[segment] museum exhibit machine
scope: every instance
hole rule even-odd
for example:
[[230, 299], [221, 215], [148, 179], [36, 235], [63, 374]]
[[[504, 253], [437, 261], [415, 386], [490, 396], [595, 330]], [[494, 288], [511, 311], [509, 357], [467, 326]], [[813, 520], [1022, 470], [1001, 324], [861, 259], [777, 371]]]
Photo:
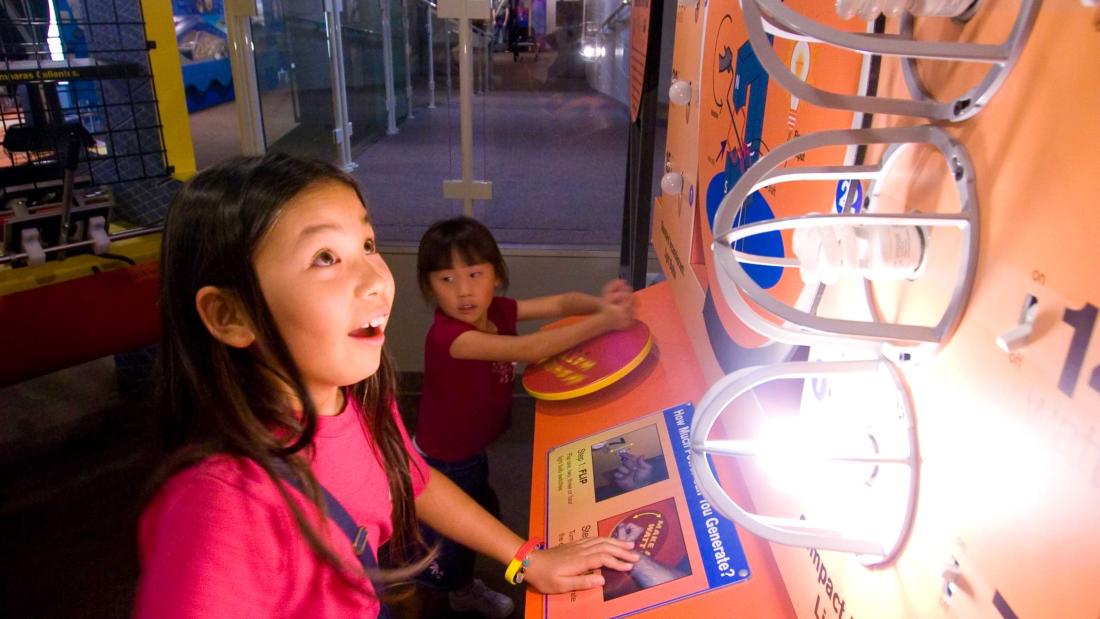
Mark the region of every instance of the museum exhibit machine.
[[[171, 72], [159, 65], [158, 54], [177, 54], [168, 7], [160, 7], [147, 24], [148, 13], [139, 2], [126, 0], [6, 0], [0, 18], [0, 102], [3, 154], [0, 164], [0, 319], [6, 324], [0, 375], [0, 386], [153, 342], [158, 331], [155, 307], [160, 216], [174, 187], [172, 176], [185, 178], [194, 168], [177, 59], [173, 59], [177, 85], [165, 89], [164, 80], [172, 81]], [[181, 141], [186, 145], [186, 157], [173, 156]]]

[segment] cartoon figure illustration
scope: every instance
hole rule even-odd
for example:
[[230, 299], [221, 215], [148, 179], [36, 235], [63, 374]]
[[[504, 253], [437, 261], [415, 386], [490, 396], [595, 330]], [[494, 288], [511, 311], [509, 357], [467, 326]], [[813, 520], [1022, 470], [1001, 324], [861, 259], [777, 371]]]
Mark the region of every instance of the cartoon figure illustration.
[[[723, 170], [714, 175], [707, 186], [706, 205], [709, 226], [713, 229], [715, 216], [722, 199], [766, 149], [762, 137], [769, 76], [757, 58], [749, 42], [745, 41], [734, 50], [732, 19], [730, 15], [725, 15], [719, 25], [713, 52], [712, 79], [712, 94], [715, 104], [729, 119], [725, 137], [719, 144], [717, 160], [724, 162]], [[781, 233], [773, 232], [752, 237], [739, 241], [737, 249], [751, 253], [780, 257], [784, 255]], [[772, 210], [764, 197], [757, 192], [751, 195], [735, 218], [735, 226], [774, 218]], [[749, 264], [745, 270], [761, 287], [767, 289], [776, 285], [782, 274], [782, 268]], [[714, 230], [716, 236], [724, 231]]]

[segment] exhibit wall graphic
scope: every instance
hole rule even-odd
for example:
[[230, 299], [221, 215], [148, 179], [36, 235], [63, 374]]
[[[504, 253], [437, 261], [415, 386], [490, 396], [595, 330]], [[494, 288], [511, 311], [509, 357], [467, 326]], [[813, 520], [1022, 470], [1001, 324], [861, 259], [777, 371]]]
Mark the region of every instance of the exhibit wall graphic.
[[[746, 170], [773, 147], [793, 137], [823, 129], [851, 127], [852, 113], [804, 105], [770, 78], [750, 47], [737, 0], [715, 0], [678, 6], [673, 68], [674, 78], [691, 82], [692, 98], [688, 105], [670, 105], [666, 167], [683, 176], [683, 191], [678, 195], [657, 197], [652, 238], [656, 254], [677, 291], [690, 330], [706, 365], [719, 364], [724, 374], [735, 369], [738, 359], [751, 356], [744, 351], [767, 343], [766, 339], [744, 326], [720, 299], [709, 247], [714, 238], [713, 219], [719, 203]], [[775, 39], [775, 49], [805, 81], [820, 87], [856, 94], [864, 64], [859, 56], [828, 47]], [[835, 183], [788, 183], [754, 193], [734, 221], [748, 223], [809, 211], [828, 212], [835, 200]], [[790, 302], [802, 288], [798, 275], [776, 267], [751, 266], [746, 269], [758, 284]], [[790, 256], [789, 240], [776, 233], [746, 239], [738, 249], [775, 257]], [[862, 25], [842, 21], [834, 15], [831, 3], [805, 2], [792, 3], [827, 24], [862, 31]], [[810, 152], [798, 162], [807, 165], [836, 165], [852, 159], [854, 150], [835, 148]]]
[[[974, 617], [1048, 617], [1094, 619], [1100, 614], [1100, 534], [1100, 336], [1096, 336], [1100, 288], [1095, 234], [1100, 228], [1100, 157], [1095, 145], [1100, 142], [1100, 39], [1096, 10], [1075, 2], [1044, 2], [1029, 40], [1005, 84], [978, 115], [961, 123], [939, 125], [968, 149], [974, 165], [981, 218], [980, 254], [972, 295], [954, 336], [928, 360], [901, 368], [914, 404], [921, 457], [918, 506], [912, 532], [899, 558], [889, 565], [871, 570], [853, 555], [771, 544], [784, 583], [799, 617], [822, 619]], [[799, 101], [761, 71], [751, 49], [737, 0], [678, 5], [673, 78], [692, 81], [691, 102], [670, 107], [666, 162], [683, 176], [683, 192], [656, 199], [652, 240], [708, 384], [741, 366], [771, 363], [766, 340], [740, 324], [715, 291], [715, 268], [710, 257], [712, 208], [741, 173], [778, 144], [816, 131], [857, 127], [860, 116]], [[928, 265], [918, 279], [874, 286], [873, 296], [884, 319], [922, 324], [940, 313], [954, 283], [958, 244], [950, 230], [929, 235]], [[880, 208], [889, 211], [952, 212], [960, 208], [949, 170], [931, 149], [914, 148], [902, 157], [881, 190]], [[770, 413], [809, 415], [823, 409], [857, 411], [870, 405], [866, 384], [830, 380], [804, 385], [794, 403], [761, 397], [736, 403], [721, 431], [733, 438], [750, 436]], [[804, 81], [829, 90], [857, 94], [867, 81], [864, 57], [818, 43], [774, 39], [774, 49]], [[787, 183], [751, 197], [743, 207], [746, 221], [827, 212], [840, 201], [858, 204], [869, 188], [859, 182]], [[844, 502], [826, 492], [804, 492], [779, 485], [759, 463], [737, 460], [758, 514], [844, 517]], [[982, 2], [968, 20], [917, 18], [916, 37], [923, 40], [999, 43], [1007, 36], [1020, 2]], [[919, 60], [915, 70], [934, 95], [946, 99], [972, 86], [986, 66]], [[863, 318], [867, 311], [862, 282], [844, 280], [821, 296], [820, 313]], [[788, 304], [803, 291], [796, 269], [759, 268], [752, 279]], [[791, 0], [785, 5], [820, 22], [862, 32], [868, 23], [836, 18], [832, 3]], [[906, 90], [899, 60], [884, 58], [877, 76], [879, 96], [902, 96]], [[1007, 353], [997, 346], [998, 337], [1020, 325], [1022, 308], [1035, 307], [1033, 329]], [[838, 148], [788, 162], [789, 167], [850, 162], [856, 153]], [[757, 239], [756, 253], [790, 256], [790, 236]], [[923, 119], [875, 115], [875, 128], [926, 124]], [[847, 353], [813, 348], [810, 359], [838, 359]], [[874, 515], [862, 513], [847, 521], [854, 526]], [[897, 20], [885, 20], [885, 32], [897, 32]], [[889, 483], [876, 477], [877, 488], [889, 492]], [[855, 472], [857, 486], [867, 471]]]

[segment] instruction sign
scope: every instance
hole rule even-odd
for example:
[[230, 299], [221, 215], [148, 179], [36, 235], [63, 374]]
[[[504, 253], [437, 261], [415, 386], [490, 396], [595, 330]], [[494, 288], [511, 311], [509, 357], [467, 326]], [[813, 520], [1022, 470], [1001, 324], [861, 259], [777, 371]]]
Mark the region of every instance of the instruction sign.
[[629, 573], [603, 569], [604, 588], [544, 597], [545, 617], [622, 617], [748, 579], [751, 573], [733, 523], [716, 512], [700, 491], [691, 472], [689, 434], [694, 408], [689, 402], [608, 429], [548, 451], [546, 540], [550, 546], [596, 536], [605, 536], [632, 541], [642, 558]]

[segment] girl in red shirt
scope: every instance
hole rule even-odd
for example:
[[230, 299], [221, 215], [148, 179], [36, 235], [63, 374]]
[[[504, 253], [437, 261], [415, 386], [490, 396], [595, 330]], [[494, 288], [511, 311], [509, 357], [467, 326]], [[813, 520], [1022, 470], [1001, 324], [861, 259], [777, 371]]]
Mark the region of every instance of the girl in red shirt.
[[[408, 565], [409, 553], [419, 547], [417, 520], [505, 564], [529, 546], [441, 475], [433, 473], [411, 447], [394, 405], [394, 373], [383, 347], [394, 291], [393, 278], [377, 248], [371, 221], [354, 180], [331, 165], [274, 154], [263, 158], [238, 158], [198, 174], [176, 196], [166, 220], [162, 252], [161, 410], [169, 454], [155, 495], [144, 511], [139, 526], [141, 572], [135, 607], [137, 617], [374, 617], [383, 610], [372, 583], [408, 577], [427, 562]], [[553, 593], [603, 585], [597, 567], [628, 570], [638, 558], [627, 543], [604, 538], [528, 554], [525, 579], [542, 592]], [[379, 545], [395, 570], [370, 568]], [[351, 519], [359, 526], [354, 543], [344, 524]], [[344, 520], [325, 495], [327, 491], [348, 514]]]
[[[495, 295], [508, 286], [508, 271], [491, 231], [472, 218], [460, 217], [437, 222], [423, 235], [418, 252], [418, 280], [424, 298], [438, 306], [425, 343], [424, 380], [414, 444], [434, 470], [447, 476], [489, 512], [499, 516], [498, 499], [489, 484], [486, 448], [506, 429], [510, 419], [514, 362], [536, 362], [610, 330], [628, 328], [634, 320], [630, 287], [619, 279], [606, 284], [601, 298], [577, 292], [520, 300]], [[420, 579], [427, 584], [448, 591], [452, 610], [477, 611], [488, 617], [504, 617], [512, 612], [512, 601], [473, 577], [474, 551], [443, 540], [439, 555]], [[518, 336], [517, 321], [586, 314], [586, 318], [561, 328]], [[424, 535], [434, 541], [434, 532], [425, 529]]]

